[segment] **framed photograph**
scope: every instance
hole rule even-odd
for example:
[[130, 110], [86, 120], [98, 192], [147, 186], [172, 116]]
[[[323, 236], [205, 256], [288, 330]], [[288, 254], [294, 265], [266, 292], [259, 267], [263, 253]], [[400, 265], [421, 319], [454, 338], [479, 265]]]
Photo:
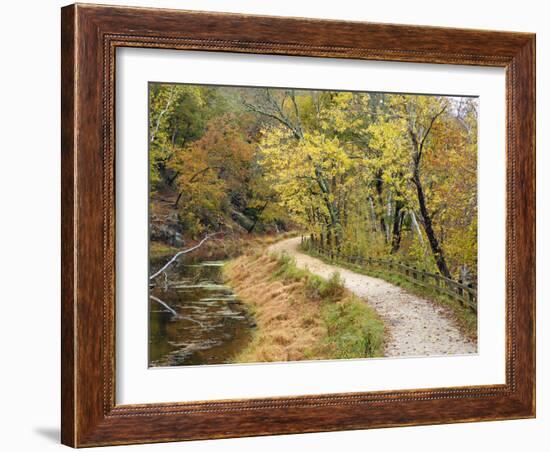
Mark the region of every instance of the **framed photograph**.
[[534, 34], [76, 4], [62, 8], [62, 443], [78, 447], [524, 418], [535, 417], [535, 38]]

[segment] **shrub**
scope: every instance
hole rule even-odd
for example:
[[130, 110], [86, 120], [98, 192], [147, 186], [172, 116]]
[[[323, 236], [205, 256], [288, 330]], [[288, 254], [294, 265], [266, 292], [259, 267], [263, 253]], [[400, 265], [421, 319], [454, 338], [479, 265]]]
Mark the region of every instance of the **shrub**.
[[328, 280], [326, 280], [318, 276], [310, 274], [307, 276], [306, 295], [311, 298], [319, 300], [328, 300], [335, 301], [340, 299], [344, 294], [344, 286], [340, 274], [335, 272], [331, 276]]
[[363, 356], [381, 356], [384, 333], [384, 325], [372, 308], [368, 307], [364, 302], [353, 295], [340, 303], [327, 303], [324, 308], [324, 315], [328, 330], [328, 340], [333, 346], [333, 354], [335, 358], [351, 358]]
[[273, 278], [275, 279], [279, 278], [286, 282], [293, 281], [291, 282], [298, 281], [308, 278], [308, 272], [305, 270], [299, 269], [296, 265], [295, 259], [291, 256], [285, 253], [283, 253], [277, 257], [277, 262], [279, 263], [279, 267], [273, 272]]
[[323, 298], [338, 299], [342, 297], [344, 293], [344, 288], [343, 281], [339, 272], [334, 272], [328, 280], [324, 281], [324, 286], [321, 294]]

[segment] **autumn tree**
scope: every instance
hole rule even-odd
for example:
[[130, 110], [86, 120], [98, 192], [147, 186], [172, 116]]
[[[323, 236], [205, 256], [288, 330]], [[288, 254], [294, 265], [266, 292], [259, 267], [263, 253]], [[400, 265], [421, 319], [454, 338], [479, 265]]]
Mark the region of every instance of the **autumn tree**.
[[475, 269], [477, 265], [477, 102], [474, 98], [268, 88], [242, 88], [152, 84], [150, 91], [149, 135], [152, 189], [166, 194], [185, 229], [195, 234], [206, 229], [238, 228], [244, 232], [255, 233], [292, 226], [308, 232], [320, 246], [333, 253], [404, 259], [450, 277], [464, 267]]
[[216, 117], [208, 123], [205, 134], [198, 140], [177, 151], [169, 163], [169, 168], [177, 175], [175, 182], [178, 193], [173, 207], [183, 209], [181, 215], [194, 225], [194, 229], [202, 229], [205, 223], [218, 226], [223, 223], [223, 214], [231, 210], [231, 197], [246, 184], [250, 165], [254, 151], [254, 146], [247, 141], [246, 134], [239, 125], [238, 119], [233, 115]]
[[173, 173], [168, 170], [168, 164], [177, 151], [203, 135], [209, 120], [223, 111], [224, 101], [215, 88], [192, 85], [166, 84], [152, 83], [149, 88], [149, 144], [150, 178], [153, 189], [164, 183], [171, 184], [177, 176], [177, 172]]

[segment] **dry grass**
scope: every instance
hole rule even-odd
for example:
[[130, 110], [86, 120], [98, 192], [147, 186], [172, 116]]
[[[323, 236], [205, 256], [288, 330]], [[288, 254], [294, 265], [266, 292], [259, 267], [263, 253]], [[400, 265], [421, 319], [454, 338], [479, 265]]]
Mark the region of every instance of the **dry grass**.
[[238, 363], [255, 362], [294, 361], [312, 359], [351, 358], [375, 356], [381, 352], [383, 325], [366, 304], [346, 291], [336, 276], [327, 282], [304, 270], [297, 269], [290, 259], [271, 256], [256, 250], [248, 253], [231, 262], [225, 269], [226, 278], [239, 298], [246, 304], [256, 320], [257, 328], [252, 341], [233, 361]]
[[245, 302], [254, 315], [258, 328], [251, 345], [244, 350], [234, 361], [239, 362], [264, 362], [298, 360], [305, 359], [306, 353], [326, 332], [322, 321], [317, 313], [319, 309], [318, 302], [304, 298], [303, 285], [296, 281], [286, 284], [282, 281], [272, 279], [272, 274], [279, 267], [276, 259], [266, 255], [259, 257], [245, 255], [230, 264], [226, 273], [230, 283], [238, 297]]
[[[290, 231], [278, 234], [228, 234], [223, 235], [218, 238], [214, 237], [208, 241], [202, 246], [191, 254], [186, 257], [189, 260], [199, 261], [208, 260], [222, 260], [234, 258], [252, 250], [264, 248], [276, 242], [299, 235], [297, 231]], [[176, 248], [161, 242], [153, 241], [150, 244], [150, 261], [156, 264], [163, 260], [168, 259], [182, 249], [188, 248], [195, 245], [201, 240], [202, 236], [194, 239], [186, 239], [186, 245], [181, 248]]]

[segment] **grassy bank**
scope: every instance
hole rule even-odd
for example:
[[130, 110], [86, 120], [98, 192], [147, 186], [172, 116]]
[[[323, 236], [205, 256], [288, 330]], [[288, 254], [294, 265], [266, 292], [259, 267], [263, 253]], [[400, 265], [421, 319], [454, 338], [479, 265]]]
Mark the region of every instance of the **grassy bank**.
[[459, 302], [449, 297], [429, 288], [420, 286], [409, 281], [405, 277], [384, 271], [380, 269], [374, 269], [364, 266], [355, 265], [343, 260], [331, 260], [325, 256], [308, 249], [302, 248], [302, 251], [327, 263], [340, 266], [351, 270], [355, 272], [382, 279], [400, 287], [411, 293], [436, 302], [447, 309], [459, 329], [468, 337], [473, 340], [477, 340], [477, 314], [467, 307], [462, 306]]
[[[296, 236], [298, 232], [292, 231], [278, 234], [226, 234], [218, 237], [214, 237], [206, 242], [198, 249], [191, 254], [187, 256], [187, 259], [196, 260], [222, 260], [234, 258], [253, 248], [268, 246], [278, 241]], [[156, 263], [162, 260], [170, 259], [177, 252], [195, 245], [200, 241], [200, 238], [195, 240], [186, 240], [186, 245], [181, 248], [176, 248], [168, 245], [162, 242], [152, 241], [150, 244], [150, 262]]]
[[382, 351], [384, 327], [382, 322], [368, 305], [345, 289], [337, 274], [327, 281], [297, 267], [292, 259], [287, 256], [277, 257], [259, 253], [249, 252], [228, 264], [224, 270], [227, 280], [237, 295], [247, 306], [256, 319], [257, 329], [249, 346], [234, 358], [234, 362], [262, 362], [344, 358], [359, 358], [380, 356]]

